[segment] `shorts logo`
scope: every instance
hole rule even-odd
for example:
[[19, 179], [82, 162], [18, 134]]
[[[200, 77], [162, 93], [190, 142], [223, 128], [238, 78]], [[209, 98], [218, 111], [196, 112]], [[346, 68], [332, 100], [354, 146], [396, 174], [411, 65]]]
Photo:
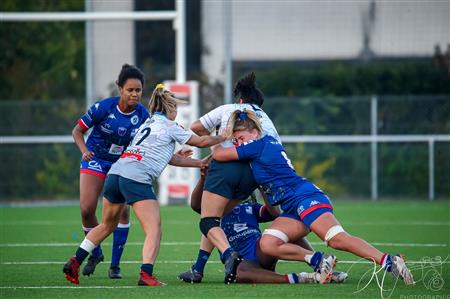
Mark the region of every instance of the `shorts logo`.
[[102, 172], [102, 168], [100, 164], [96, 161], [92, 161], [92, 160], [88, 162], [88, 168], [99, 172]]
[[297, 210], [297, 214], [299, 214], [299, 215], [305, 210], [303, 205], [301, 205]]
[[118, 135], [120, 136], [124, 136], [126, 134], [127, 130], [127, 129], [123, 127], [119, 127], [118, 130]]
[[140, 118], [136, 115], [134, 115], [130, 120], [133, 125], [136, 125], [138, 123], [139, 119]]
[[314, 200], [312, 201], [311, 201], [310, 206], [311, 208], [311, 206], [319, 204], [319, 202]]

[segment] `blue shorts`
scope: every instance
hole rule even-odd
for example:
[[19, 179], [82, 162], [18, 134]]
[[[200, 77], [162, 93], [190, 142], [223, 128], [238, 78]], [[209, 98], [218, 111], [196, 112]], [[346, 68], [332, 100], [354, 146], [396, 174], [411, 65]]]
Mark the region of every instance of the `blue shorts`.
[[328, 197], [318, 188], [310, 182], [306, 182], [295, 190], [295, 197], [281, 203], [281, 208], [283, 212], [280, 216], [294, 219], [303, 222], [309, 229], [311, 224], [321, 215], [327, 212], [332, 212], [333, 208], [332, 203]]
[[208, 171], [204, 186], [204, 190], [224, 197], [228, 199], [239, 200], [246, 200], [258, 186], [254, 179], [252, 171], [248, 162], [231, 161], [227, 162], [220, 162], [212, 160]]
[[109, 174], [106, 178], [104, 190], [104, 196], [109, 202], [114, 203], [126, 203], [130, 205], [138, 201], [151, 199], [156, 200], [156, 196], [153, 190], [152, 185], [138, 182], [123, 177], [118, 175], [113, 174]]
[[106, 175], [111, 167], [113, 163], [113, 162], [97, 158], [94, 156], [92, 160], [88, 161], [81, 160], [80, 165], [80, 173], [86, 173], [104, 178], [106, 177]]
[[238, 251], [244, 260], [254, 261], [258, 261], [257, 253], [258, 241], [260, 237], [261, 236], [259, 236], [255, 238], [253, 237], [248, 239], [243, 243], [239, 244], [239, 248], [233, 248]]

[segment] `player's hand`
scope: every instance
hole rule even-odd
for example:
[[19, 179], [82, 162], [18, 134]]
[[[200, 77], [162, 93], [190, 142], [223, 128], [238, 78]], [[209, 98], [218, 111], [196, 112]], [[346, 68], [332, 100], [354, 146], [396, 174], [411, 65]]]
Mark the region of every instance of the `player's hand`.
[[83, 153], [82, 156], [82, 160], [87, 162], [88, 161], [92, 160], [92, 158], [93, 158], [95, 154], [94, 153], [90, 151], [87, 151]]
[[186, 158], [190, 158], [193, 154], [193, 150], [189, 149], [181, 149], [175, 153], [178, 155]]

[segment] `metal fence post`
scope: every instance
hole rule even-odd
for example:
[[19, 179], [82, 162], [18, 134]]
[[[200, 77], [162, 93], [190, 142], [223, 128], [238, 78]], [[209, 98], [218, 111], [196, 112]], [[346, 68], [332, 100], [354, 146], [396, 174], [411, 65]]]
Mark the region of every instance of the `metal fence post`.
[[372, 138], [371, 145], [371, 196], [372, 200], [378, 200], [378, 160], [378, 146], [376, 138], [377, 134], [377, 107], [378, 101], [377, 96], [371, 96], [371, 134]]
[[428, 142], [429, 162], [429, 200], [432, 201], [434, 200], [435, 196], [434, 183], [435, 185], [434, 178], [434, 139], [430, 138]]

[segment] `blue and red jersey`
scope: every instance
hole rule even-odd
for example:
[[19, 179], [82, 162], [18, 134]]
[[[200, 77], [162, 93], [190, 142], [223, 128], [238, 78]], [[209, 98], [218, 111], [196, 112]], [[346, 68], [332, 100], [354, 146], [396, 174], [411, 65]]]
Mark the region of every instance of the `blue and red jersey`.
[[119, 97], [112, 97], [96, 102], [78, 121], [79, 126], [85, 130], [92, 128], [92, 131], [87, 139], [86, 144], [89, 150], [95, 153], [96, 158], [112, 162], [116, 161], [130, 142], [143, 122], [149, 117], [149, 113], [143, 105], [139, 103], [132, 112], [128, 113], [121, 112], [118, 106], [119, 101]]

